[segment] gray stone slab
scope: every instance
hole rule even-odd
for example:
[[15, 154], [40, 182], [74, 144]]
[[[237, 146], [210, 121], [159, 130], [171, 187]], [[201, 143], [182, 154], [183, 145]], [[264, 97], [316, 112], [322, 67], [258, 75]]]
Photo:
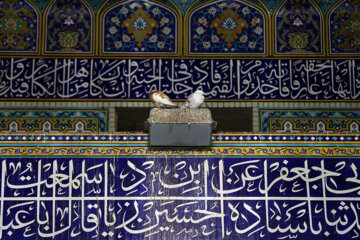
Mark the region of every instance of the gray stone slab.
[[215, 123], [212, 119], [210, 110], [205, 108], [197, 109], [182, 109], [178, 108], [174, 109], [157, 109], [155, 108], [150, 111], [150, 115], [146, 123], [150, 134], [150, 146], [211, 146], [211, 136]]

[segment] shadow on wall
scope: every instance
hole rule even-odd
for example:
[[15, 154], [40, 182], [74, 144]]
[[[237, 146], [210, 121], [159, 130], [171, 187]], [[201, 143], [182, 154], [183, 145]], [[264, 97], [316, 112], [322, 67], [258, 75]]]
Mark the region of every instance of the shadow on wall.
[[[252, 108], [210, 108], [213, 120], [217, 122], [215, 133], [220, 132], [253, 132], [253, 125]], [[148, 117], [149, 117], [149, 113], [152, 108], [130, 107], [123, 107], [119, 108], [116, 108], [116, 131], [121, 132], [125, 131], [128, 132], [144, 132], [144, 124]]]

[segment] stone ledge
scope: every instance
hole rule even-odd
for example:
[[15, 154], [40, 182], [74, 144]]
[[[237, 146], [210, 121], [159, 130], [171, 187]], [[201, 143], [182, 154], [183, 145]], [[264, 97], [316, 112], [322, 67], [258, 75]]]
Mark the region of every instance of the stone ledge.
[[156, 108], [151, 109], [149, 117], [147, 121], [149, 123], [166, 123], [170, 124], [185, 123], [189, 124], [190, 123], [194, 124], [201, 123], [205, 123], [212, 124], [213, 122], [210, 109], [204, 108], [193, 109], [175, 108], [162, 108], [160, 109]]

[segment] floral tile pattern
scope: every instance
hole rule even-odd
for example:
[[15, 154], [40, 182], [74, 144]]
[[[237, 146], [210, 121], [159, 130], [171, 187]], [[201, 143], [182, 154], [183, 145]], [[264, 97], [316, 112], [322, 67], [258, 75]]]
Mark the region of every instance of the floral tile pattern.
[[26, 1], [22, 0], [4, 0], [0, 2], [0, 52], [38, 52], [38, 34], [39, 16], [37, 12], [33, 6]]
[[265, 37], [265, 18], [262, 12], [257, 8], [241, 1], [218, 1], [199, 8], [190, 15], [189, 22], [189, 49], [190, 53], [205, 54], [203, 53], [220, 54], [226, 53], [233, 54], [264, 54], [266, 50]]
[[360, 1], [356, 0], [346, 0], [334, 8], [330, 15], [329, 23], [330, 33], [330, 54], [344, 54], [353, 53], [360, 54]]
[[322, 32], [323, 24], [319, 9], [309, 0], [306, 1], [302, 0], [287, 0], [280, 6], [275, 15], [275, 50], [276, 54], [323, 54], [322, 37]]
[[92, 53], [93, 17], [87, 5], [81, 0], [56, 0], [51, 6], [46, 16], [46, 44], [45, 51], [48, 53]]
[[[0, 52], [29, 55], [50, 54], [54, 53], [64, 55], [82, 54], [86, 56], [95, 54], [102, 55], [118, 55], [153, 56], [159, 54], [172, 57], [181, 55], [208, 56], [220, 55], [230, 57], [242, 54], [253, 56], [263, 55], [279, 57], [284, 56], [317, 56], [327, 54], [331, 57], [339, 54], [356, 56], [360, 54], [359, 30], [360, 4], [358, 0], [264, 0], [254, 1], [242, 0], [198, 1], [190, 0], [158, 1], [130, 0], [125, 2], [100, 0], [40, 0], [36, 1], [24, 0], [2, 0], [0, 4]], [[45, 22], [45, 28], [40, 28], [40, 19]], [[326, 37], [324, 26], [329, 29]], [[44, 36], [44, 44], [39, 36]], [[101, 35], [95, 38], [94, 34]]]
[[170, 10], [162, 6], [152, 2], [136, 1], [127, 1], [127, 2], [114, 6], [107, 11], [104, 16], [103, 53], [125, 53], [129, 52], [136, 53], [177, 53], [177, 19], [175, 14]]

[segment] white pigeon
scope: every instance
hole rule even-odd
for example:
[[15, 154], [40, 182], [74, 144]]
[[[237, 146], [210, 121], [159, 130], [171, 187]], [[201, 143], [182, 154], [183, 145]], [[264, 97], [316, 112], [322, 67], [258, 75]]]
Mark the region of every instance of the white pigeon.
[[176, 104], [172, 102], [170, 98], [165, 94], [162, 92], [156, 90], [152, 90], [149, 95], [150, 96], [150, 100], [155, 104], [157, 108], [159, 108], [163, 105], [174, 106], [176, 106]]
[[196, 90], [194, 93], [189, 96], [188, 97], [185, 103], [182, 107], [183, 108], [196, 108], [200, 107], [203, 103], [204, 102], [204, 98], [203, 94], [204, 94], [202, 90]]

